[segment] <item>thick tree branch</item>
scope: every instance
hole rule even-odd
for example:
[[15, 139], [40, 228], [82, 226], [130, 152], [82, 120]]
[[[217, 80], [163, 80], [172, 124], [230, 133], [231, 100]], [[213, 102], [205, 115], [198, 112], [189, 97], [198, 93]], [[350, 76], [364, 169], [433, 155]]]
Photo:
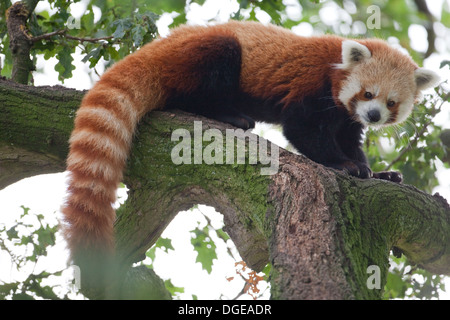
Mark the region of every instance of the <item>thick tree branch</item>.
[[[400, 248], [409, 259], [435, 273], [450, 274], [450, 210], [446, 201], [437, 196], [430, 196], [412, 187], [379, 180], [362, 180], [347, 176], [314, 163], [304, 157], [282, 150], [279, 155], [279, 170], [275, 175], [267, 176], [261, 175], [262, 164], [250, 165], [247, 156], [243, 165], [175, 165], [171, 158], [171, 151], [178, 141], [170, 141], [173, 130], [184, 128], [194, 137], [194, 121], [201, 120], [203, 129], [216, 128], [225, 136], [228, 125], [177, 111], [171, 112], [153, 112], [144, 118], [139, 128], [128, 163], [125, 181], [130, 190], [128, 200], [118, 213], [116, 232], [118, 254], [126, 271], [133, 262], [141, 259], [179, 210], [186, 209], [197, 203], [204, 203], [216, 207], [224, 216], [226, 228], [247, 264], [259, 271], [269, 260], [273, 265], [272, 280], [272, 294], [274, 298], [308, 299], [329, 298], [379, 298], [382, 290], [369, 290], [366, 285], [368, 266], [379, 266], [381, 274], [381, 289], [386, 281], [389, 251], [394, 246]], [[18, 154], [24, 150], [28, 153], [24, 159], [33, 158], [33, 154], [56, 160], [47, 162], [51, 170], [60, 170], [67, 152], [67, 142], [72, 126], [74, 114], [84, 93], [57, 87], [28, 87], [0, 80], [0, 147]], [[9, 183], [14, 162], [15, 156], [0, 156], [0, 182]], [[212, 141], [203, 141], [203, 148], [207, 147]], [[43, 161], [38, 157], [27, 163]]]
[[75, 112], [78, 107], [84, 92], [64, 88], [59, 86], [51, 87], [35, 87], [22, 85], [0, 78], [0, 190], [10, 184], [27, 177], [43, 173], [64, 172], [65, 160], [68, 150], [68, 141], [73, 123]]
[[20, 147], [4, 144], [0, 142], [0, 190], [9, 185], [25, 178], [41, 174], [61, 172], [65, 170], [64, 161], [55, 158], [47, 154], [29, 151]]

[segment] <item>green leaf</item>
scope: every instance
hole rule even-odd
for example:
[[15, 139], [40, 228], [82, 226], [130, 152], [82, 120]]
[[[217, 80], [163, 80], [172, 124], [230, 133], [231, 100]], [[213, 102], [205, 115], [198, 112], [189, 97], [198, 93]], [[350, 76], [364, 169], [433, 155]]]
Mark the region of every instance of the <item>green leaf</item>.
[[441, 22], [448, 28], [450, 28], [450, 10], [446, 10], [443, 8], [442, 7], [441, 14]]
[[168, 250], [174, 250], [173, 246], [172, 245], [172, 240], [167, 238], [164, 238], [160, 237], [157, 241], [155, 245], [155, 247], [161, 248], [161, 249], [167, 253], [168, 253]]
[[61, 50], [59, 50], [56, 56], [59, 62], [55, 65], [55, 69], [59, 74], [59, 80], [63, 81], [68, 78], [72, 77], [72, 72], [75, 68], [75, 67], [72, 63], [74, 59], [73, 60], [72, 53], [72, 48], [68, 46], [63, 46]]
[[179, 14], [176, 18], [175, 16], [174, 20], [172, 24], [172, 27], [178, 26], [185, 23], [187, 21], [186, 16], [187, 15], [183, 12], [180, 13], [182, 14]]
[[397, 273], [393, 273], [389, 272], [387, 276], [387, 281], [384, 296], [389, 299], [401, 298], [405, 298], [405, 293], [408, 287], [406, 283], [402, 278], [402, 275]]
[[102, 56], [104, 51], [104, 49], [103, 45], [99, 45], [94, 49], [89, 52], [82, 60], [82, 62], [87, 62], [89, 59], [90, 63], [90, 67], [93, 68], [97, 63]]
[[[112, 46], [109, 46], [106, 48], [107, 52], [111, 58], [112, 59], [116, 61], [120, 60], [121, 56], [120, 58], [119, 52], [116, 49], [116, 48]], [[125, 185], [121, 186], [123, 188], [124, 186]]]
[[219, 238], [220, 238], [225, 242], [230, 239], [229, 235], [221, 229], [217, 230], [216, 231], [216, 232]]
[[19, 282], [14, 282], [12, 283], [5, 283], [0, 285], [0, 300], [4, 300], [5, 297], [11, 293], [17, 291], [20, 286], [21, 283]]
[[144, 34], [146, 33], [146, 29], [143, 27], [139, 25], [138, 25], [132, 29], [131, 32], [134, 46], [139, 47], [143, 42]]
[[23, 214], [21, 214], [20, 218], [22, 219], [23, 217], [29, 214], [30, 208], [26, 207], [22, 205], [20, 206], [23, 210]]
[[88, 31], [93, 30], [95, 26], [94, 23], [94, 15], [93, 10], [90, 10], [86, 12], [82, 15], [81, 20], [81, 26]]
[[31, 295], [21, 292], [17, 294], [13, 294], [12, 299], [15, 300], [34, 300], [34, 299]]
[[443, 67], [448, 66], [450, 69], [450, 60], [444, 60], [440, 63], [440, 67], [438, 68], [442, 69]]
[[198, 253], [196, 261], [201, 263], [203, 269], [207, 271], [210, 274], [212, 271], [213, 260], [217, 259], [216, 250], [215, 252], [216, 246], [209, 236], [209, 231], [207, 226], [201, 230], [199, 229], [192, 230], [193, 236], [191, 239], [191, 243], [194, 247], [194, 250]]
[[197, 3], [202, 6], [205, 2], [205, 0], [191, 0], [191, 3]]
[[133, 25], [132, 19], [130, 18], [124, 18], [126, 19], [121, 19], [117, 20], [112, 23], [113, 26], [116, 26], [116, 28], [113, 34], [113, 37], [119, 39], [123, 38], [127, 32], [129, 32]]
[[268, 0], [260, 2], [255, 4], [258, 6], [267, 13], [269, 14], [272, 20], [275, 24], [279, 24], [281, 20], [281, 16], [280, 13], [283, 8], [283, 4], [278, 0]]
[[173, 285], [170, 279], [167, 279], [169, 280], [164, 281], [165, 286], [168, 291], [169, 291], [172, 296], [175, 296], [177, 292], [178, 293], [184, 293], [184, 288], [182, 287], [177, 287]]
[[149, 9], [158, 13], [168, 12], [177, 11], [175, 12], [180, 12], [184, 11], [184, 8], [186, 4], [186, 0], [152, 0], [148, 6]]
[[153, 262], [155, 258], [156, 247], [157, 248], [159, 248], [163, 250], [164, 252], [169, 253], [168, 251], [170, 250], [174, 250], [173, 246], [172, 245], [171, 239], [165, 238], [160, 237], [152, 247], [152, 248], [147, 251], [146, 256], [153, 260], [151, 261]]
[[19, 239], [18, 232], [16, 229], [17, 225], [16, 225], [12, 227], [6, 232], [6, 233], [8, 237], [9, 240], [15, 239]]
[[55, 230], [53, 230], [50, 228], [45, 228], [41, 227], [40, 229], [35, 232], [39, 235], [38, 236], [39, 245], [43, 247], [46, 247], [50, 245], [54, 245], [55, 243]]

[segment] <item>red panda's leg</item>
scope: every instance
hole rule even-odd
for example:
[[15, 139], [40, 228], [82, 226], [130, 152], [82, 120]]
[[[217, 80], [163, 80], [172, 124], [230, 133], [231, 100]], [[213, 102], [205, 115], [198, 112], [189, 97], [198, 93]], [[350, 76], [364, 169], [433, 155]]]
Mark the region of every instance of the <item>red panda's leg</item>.
[[[291, 105], [285, 108], [282, 115], [282, 119], [283, 133], [288, 140], [298, 151], [312, 160], [326, 166], [345, 171], [354, 176], [362, 178], [370, 178], [372, 173], [365, 159], [353, 159], [346, 153], [338, 142], [338, 138], [340, 127], [345, 123], [348, 116], [338, 111], [335, 107], [333, 110], [320, 105], [320, 101], [316, 100], [313, 107], [305, 102]], [[347, 150], [352, 149], [358, 149], [360, 145], [360, 133], [347, 136], [346, 138]], [[320, 108], [324, 107], [325, 112]]]
[[[361, 147], [361, 142], [357, 144], [357, 143], [350, 141], [356, 141], [361, 135], [362, 129], [362, 125], [359, 123], [354, 121], [349, 118], [349, 119], [342, 124], [337, 136], [337, 142], [343, 151], [350, 159], [358, 161], [365, 164], [369, 166], [366, 156]], [[401, 172], [391, 171], [386, 171], [382, 172], [373, 172], [371, 177], [378, 179], [387, 180], [398, 183], [402, 182], [403, 178]]]

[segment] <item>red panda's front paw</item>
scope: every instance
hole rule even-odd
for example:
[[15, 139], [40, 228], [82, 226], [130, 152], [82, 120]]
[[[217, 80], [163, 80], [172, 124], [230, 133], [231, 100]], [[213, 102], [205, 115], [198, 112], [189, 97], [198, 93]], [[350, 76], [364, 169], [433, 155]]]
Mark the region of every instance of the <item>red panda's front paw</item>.
[[391, 182], [401, 183], [403, 180], [402, 174], [400, 172], [392, 171], [386, 171], [382, 172], [377, 172], [373, 173], [373, 178], [379, 179], [393, 181]]
[[349, 161], [351, 160], [347, 161], [344, 161], [340, 163], [330, 165], [330, 167], [341, 170], [345, 171], [349, 174], [353, 176], [365, 179], [372, 177], [372, 172], [370, 168], [365, 164], [363, 162], [353, 161]]

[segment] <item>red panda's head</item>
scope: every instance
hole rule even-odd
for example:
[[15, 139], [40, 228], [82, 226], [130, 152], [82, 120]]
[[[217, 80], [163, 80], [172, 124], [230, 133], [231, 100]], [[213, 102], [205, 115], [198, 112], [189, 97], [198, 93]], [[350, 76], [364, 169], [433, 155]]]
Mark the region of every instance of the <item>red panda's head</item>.
[[412, 110], [414, 104], [419, 99], [422, 90], [435, 86], [439, 80], [438, 75], [433, 71], [417, 67], [410, 57], [391, 47], [381, 40], [363, 40], [359, 41], [346, 40], [342, 41], [342, 63], [336, 66], [340, 69], [346, 71], [347, 75], [341, 86], [337, 97], [354, 119], [365, 125], [380, 126], [403, 122], [408, 117]]

